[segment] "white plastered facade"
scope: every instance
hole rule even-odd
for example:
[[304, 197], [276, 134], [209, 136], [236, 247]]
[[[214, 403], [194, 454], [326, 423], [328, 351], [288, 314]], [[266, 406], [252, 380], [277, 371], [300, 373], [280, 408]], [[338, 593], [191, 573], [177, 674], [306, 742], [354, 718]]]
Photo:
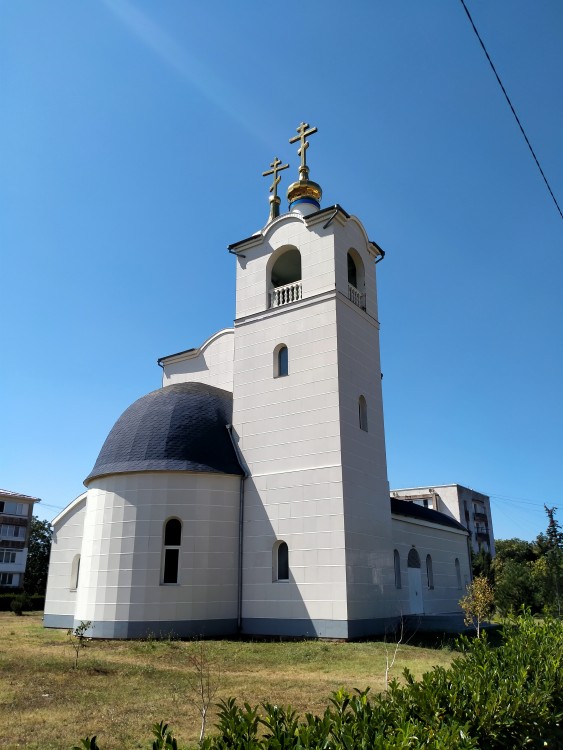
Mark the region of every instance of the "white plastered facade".
[[[204, 383], [233, 392], [232, 434], [246, 478], [230, 475], [161, 471], [107, 476], [90, 482], [87, 494], [57, 518], [47, 601], [47, 625], [65, 626], [91, 620], [95, 637], [136, 637], [150, 632], [183, 635], [234, 634], [353, 638], [381, 632], [403, 615], [459, 615], [458, 566], [463, 586], [471, 578], [465, 530], [391, 514], [385, 450], [375, 265], [380, 253], [358, 220], [336, 207], [306, 216], [296, 212], [283, 215], [235, 247], [237, 295], [234, 328], [219, 331], [198, 348], [160, 359], [164, 387], [185, 382]], [[173, 586], [162, 584], [163, 525], [169, 517], [179, 518], [187, 534], [182, 543], [179, 582]], [[272, 307], [273, 269], [287, 251], [299, 250], [301, 265], [296, 299]], [[421, 591], [422, 602], [413, 607], [408, 591], [407, 555], [415, 546], [424, 565], [428, 555], [432, 556], [434, 585]], [[280, 544], [287, 544], [290, 574], [281, 580], [276, 573], [276, 557]], [[280, 347], [287, 347], [288, 372], [277, 375], [276, 357]], [[355, 261], [360, 289], [350, 291], [349, 252]], [[401, 588], [397, 587], [394, 558], [396, 549], [405, 567]], [[80, 553], [79, 587], [72, 592], [72, 561]]]
[[202, 382], [232, 392], [233, 388], [234, 328], [228, 328], [218, 332], [197, 348], [166, 357], [158, 361], [163, 369], [163, 386], [184, 382]]

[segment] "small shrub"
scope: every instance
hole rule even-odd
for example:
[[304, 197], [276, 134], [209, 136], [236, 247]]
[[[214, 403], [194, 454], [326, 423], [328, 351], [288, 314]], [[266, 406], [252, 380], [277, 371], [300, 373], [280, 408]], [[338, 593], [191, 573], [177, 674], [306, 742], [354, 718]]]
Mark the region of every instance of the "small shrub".
[[77, 627], [68, 629], [67, 634], [71, 645], [75, 653], [74, 669], [78, 669], [78, 661], [80, 650], [86, 646], [87, 636], [86, 638], [86, 633], [92, 624], [91, 621], [81, 621]]
[[32, 607], [32, 603], [29, 596], [23, 593], [14, 597], [10, 603], [10, 607], [14, 614], [21, 617], [24, 611], [30, 611]]
[[16, 616], [22, 616], [24, 607], [21, 597], [17, 597], [12, 600], [11, 605], [11, 609]]

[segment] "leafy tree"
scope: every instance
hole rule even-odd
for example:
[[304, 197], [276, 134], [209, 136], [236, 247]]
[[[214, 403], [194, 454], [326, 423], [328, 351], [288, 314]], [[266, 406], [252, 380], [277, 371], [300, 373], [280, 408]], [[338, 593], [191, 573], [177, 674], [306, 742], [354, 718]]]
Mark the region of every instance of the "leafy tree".
[[516, 538], [505, 540], [495, 540], [495, 550], [496, 548], [495, 563], [501, 563], [510, 560], [519, 563], [532, 562], [538, 558], [540, 551], [537, 544]]
[[478, 553], [472, 553], [472, 565], [473, 577], [486, 577], [492, 585], [494, 581], [492, 566], [492, 555], [481, 546]]
[[545, 510], [548, 517], [548, 527], [545, 535], [538, 535], [537, 545], [544, 550], [543, 558], [545, 562], [544, 595], [544, 607], [561, 617], [561, 607], [563, 576], [563, 534], [559, 523], [555, 518], [556, 507], [550, 508], [544, 505]]
[[52, 537], [52, 526], [46, 521], [42, 521], [34, 516], [31, 522], [31, 526], [26, 569], [24, 580], [24, 588], [27, 593], [32, 594], [44, 594], [46, 590], [48, 568]]
[[541, 610], [543, 604], [539, 598], [540, 592], [533, 571], [534, 563], [517, 561], [509, 558], [503, 561], [495, 559], [494, 563], [495, 579], [495, 600], [498, 611], [503, 615], [517, 611], [524, 607], [534, 612]]
[[467, 594], [461, 599], [459, 603], [465, 614], [464, 620], [466, 625], [473, 625], [476, 629], [478, 639], [480, 635], [481, 626], [482, 622], [490, 619], [494, 610], [494, 591], [488, 579], [484, 576], [477, 576], [467, 587]]

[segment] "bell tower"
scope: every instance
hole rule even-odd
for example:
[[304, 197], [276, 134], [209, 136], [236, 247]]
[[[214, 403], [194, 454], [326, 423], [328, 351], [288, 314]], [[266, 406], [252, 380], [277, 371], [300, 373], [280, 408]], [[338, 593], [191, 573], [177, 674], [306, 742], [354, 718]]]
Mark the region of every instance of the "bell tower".
[[396, 616], [390, 507], [384, 439], [375, 266], [385, 253], [368, 238], [362, 224], [338, 205], [321, 208], [322, 187], [310, 179], [307, 161], [308, 140], [317, 130], [302, 122], [290, 143], [299, 142], [299, 179], [288, 187], [289, 212], [279, 215], [278, 172], [286, 168], [276, 157], [265, 175], [273, 174], [269, 221], [262, 230], [228, 248], [237, 256], [233, 428], [249, 472], [244, 489], [242, 628], [244, 633], [353, 638], [383, 630], [387, 620]]

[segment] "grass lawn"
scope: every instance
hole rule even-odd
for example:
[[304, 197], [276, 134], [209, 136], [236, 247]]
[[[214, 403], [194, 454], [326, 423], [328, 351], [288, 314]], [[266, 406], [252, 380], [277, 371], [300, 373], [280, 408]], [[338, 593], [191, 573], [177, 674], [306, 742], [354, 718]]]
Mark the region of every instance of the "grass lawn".
[[[187, 658], [196, 643], [173, 641], [92, 641], [80, 652], [78, 669], [74, 669], [74, 653], [65, 631], [43, 629], [41, 613], [25, 614], [21, 617], [0, 611], [0, 749], [5, 750], [68, 750], [84, 736], [96, 734], [103, 750], [150, 748], [151, 726], [162, 719], [169, 723], [182, 747], [194, 745], [199, 735], [199, 719], [188, 689], [190, 670]], [[391, 656], [395, 646], [379, 642], [348, 643], [307, 641], [291, 642], [244, 642], [225, 640], [207, 642], [205, 646], [220, 684], [217, 699], [231, 696], [254, 705], [264, 700], [284, 705], [291, 704], [299, 713], [324, 711], [331, 692], [341, 687], [383, 690], [387, 647]], [[401, 645], [391, 676], [399, 677], [406, 666], [417, 676], [437, 665], [448, 666], [453, 656], [452, 651]], [[214, 712], [209, 727], [213, 731]]]

